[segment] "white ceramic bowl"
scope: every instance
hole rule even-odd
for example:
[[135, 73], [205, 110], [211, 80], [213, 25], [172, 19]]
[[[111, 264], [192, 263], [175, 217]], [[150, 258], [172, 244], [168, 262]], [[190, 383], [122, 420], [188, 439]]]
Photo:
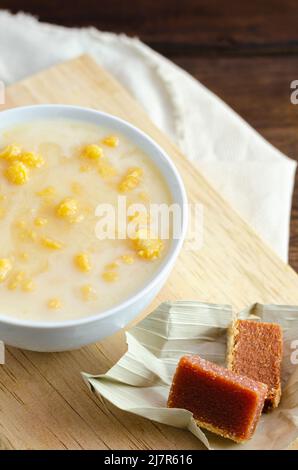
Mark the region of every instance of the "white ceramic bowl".
[[132, 125], [114, 116], [90, 109], [63, 105], [37, 105], [33, 106], [16, 108], [0, 113], [0, 131], [10, 126], [41, 119], [50, 119], [61, 118], [77, 120], [104, 126], [116, 132], [122, 133], [149, 156], [164, 176], [172, 194], [173, 202], [179, 204], [182, 214], [181, 237], [172, 241], [169, 251], [153, 278], [143, 288], [123, 302], [110, 309], [95, 315], [68, 321], [58, 322], [44, 322], [26, 321], [5, 315], [5, 311], [0, 312], [0, 339], [7, 344], [26, 349], [37, 351], [60, 351], [74, 349], [102, 339], [114, 333], [124, 327], [147, 307], [162, 287], [168, 276], [175, 262], [181, 248], [187, 225], [187, 199], [183, 183], [180, 176], [168, 155], [148, 136]]

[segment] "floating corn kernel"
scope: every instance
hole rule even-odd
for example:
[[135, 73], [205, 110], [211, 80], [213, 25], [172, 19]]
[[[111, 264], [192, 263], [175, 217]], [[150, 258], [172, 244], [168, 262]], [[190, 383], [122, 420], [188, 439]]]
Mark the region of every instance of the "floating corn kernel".
[[29, 228], [27, 228], [26, 223], [26, 222], [22, 220], [16, 222], [16, 226], [18, 230], [19, 238], [24, 241], [34, 241], [37, 239], [37, 235], [35, 231]]
[[132, 221], [137, 222], [140, 224], [147, 224], [149, 221], [149, 216], [146, 211], [142, 212], [137, 211], [133, 214], [128, 216], [128, 221]]
[[20, 282], [24, 280], [25, 278], [25, 272], [23, 271], [18, 271], [15, 275], [14, 277], [15, 281], [19, 283]]
[[18, 286], [18, 282], [13, 279], [9, 281], [7, 285], [7, 288], [10, 290], [16, 290]]
[[164, 243], [160, 239], [156, 238], [148, 238], [145, 233], [146, 231], [141, 230], [136, 232], [136, 236], [132, 240], [132, 244], [138, 255], [140, 257], [147, 260], [154, 260], [160, 257], [162, 251], [164, 247]]
[[8, 274], [12, 268], [12, 264], [10, 260], [7, 258], [1, 258], [0, 261], [0, 282], [3, 282], [6, 278]]
[[121, 256], [121, 260], [126, 264], [130, 265], [134, 263], [135, 260], [133, 256], [129, 254], [125, 254]]
[[90, 285], [88, 283], [87, 285], [83, 285], [81, 288], [81, 292], [83, 300], [88, 301], [92, 300], [96, 300], [97, 297], [95, 289]]
[[91, 270], [91, 264], [88, 255], [85, 253], [79, 253], [74, 257], [74, 261], [75, 265], [79, 270], [83, 272], [87, 272]]
[[112, 147], [117, 147], [119, 144], [119, 138], [117, 136], [111, 135], [110, 136], [106, 136], [106, 137], [102, 139], [102, 143], [107, 146]]
[[138, 212], [133, 213], [135, 214], [128, 215], [127, 219], [129, 220], [127, 221], [132, 221], [136, 219], [136, 217], [137, 219], [140, 213]]
[[11, 280], [7, 285], [7, 289], [10, 290], [16, 290], [18, 286], [18, 283], [15, 281]]
[[48, 301], [48, 308], [52, 309], [56, 309], [56, 310], [61, 308], [62, 307], [62, 303], [60, 299], [56, 298], [53, 298]]
[[56, 191], [54, 187], [50, 186], [43, 189], [36, 193], [39, 196], [47, 199], [51, 198], [55, 195]]
[[35, 231], [30, 229], [25, 229], [21, 234], [21, 238], [24, 240], [35, 241], [37, 239], [37, 235]]
[[15, 160], [17, 161], [14, 161], [7, 167], [5, 171], [5, 175], [8, 181], [13, 184], [18, 185], [22, 185], [24, 184], [28, 181], [29, 177], [29, 170], [21, 161]]
[[26, 292], [30, 292], [34, 290], [35, 289], [35, 285], [33, 281], [34, 280], [28, 279], [23, 282], [21, 288], [22, 286], [22, 290]]
[[90, 144], [85, 147], [82, 153], [82, 157], [92, 160], [98, 160], [102, 157], [103, 153], [103, 151], [101, 147], [95, 144]]
[[102, 275], [103, 280], [107, 282], [113, 282], [118, 280], [119, 278], [119, 276], [117, 272], [113, 271], [104, 271]]
[[117, 175], [117, 171], [116, 168], [109, 164], [104, 162], [99, 162], [98, 167], [98, 171], [101, 176], [101, 177], [106, 178], [112, 177]]
[[23, 282], [25, 279], [25, 272], [23, 271], [18, 271], [13, 274], [9, 280], [7, 287], [10, 290], [14, 290], [18, 288], [21, 282]]
[[130, 191], [134, 189], [140, 184], [142, 176], [143, 176], [143, 172], [141, 168], [133, 168], [129, 170], [120, 183], [119, 182], [118, 188], [120, 192], [126, 192]]
[[0, 158], [1, 158], [8, 161], [13, 161], [19, 158], [19, 157], [21, 153], [21, 147], [17, 145], [13, 144], [11, 145], [9, 145], [6, 147], [4, 149], [0, 154]]
[[46, 248], [54, 250], [57, 250], [62, 248], [62, 244], [61, 243], [50, 238], [42, 238], [41, 241], [42, 245]]
[[41, 227], [47, 224], [48, 222], [48, 220], [46, 218], [42, 217], [36, 217], [34, 220], [34, 225], [38, 227]]
[[119, 266], [120, 265], [116, 262], [114, 262], [107, 264], [105, 267], [105, 269], [109, 271], [110, 270], [114, 270], [118, 268]]
[[56, 209], [56, 213], [59, 217], [67, 220], [71, 222], [74, 222], [78, 211], [78, 204], [76, 200], [77, 199], [70, 198], [65, 198], [57, 207]]
[[34, 233], [34, 230], [28, 230], [27, 235], [30, 240], [35, 241], [37, 239], [37, 235], [35, 231]]
[[31, 168], [37, 168], [41, 167], [44, 163], [44, 161], [43, 157], [39, 154], [32, 152], [23, 152], [18, 159], [26, 165]]

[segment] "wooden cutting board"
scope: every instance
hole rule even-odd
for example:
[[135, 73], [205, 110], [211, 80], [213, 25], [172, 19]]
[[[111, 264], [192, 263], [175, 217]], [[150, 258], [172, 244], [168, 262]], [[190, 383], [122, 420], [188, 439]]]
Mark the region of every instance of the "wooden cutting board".
[[[150, 120], [145, 112], [123, 88], [88, 56], [82, 57], [53, 67], [8, 88], [5, 105], [1, 109], [24, 105], [46, 103], [61, 103], [85, 106], [105, 111], [121, 117], [137, 126], [153, 137], [170, 155], [180, 171], [185, 183], [190, 201], [202, 203], [204, 210], [203, 247], [198, 251], [183, 250], [173, 272], [164, 288], [149, 310], [165, 299], [191, 299], [219, 303], [231, 303], [237, 310], [256, 301], [264, 303], [298, 304], [298, 276], [267, 247], [247, 224], [242, 220], [168, 139]], [[199, 442], [188, 432], [154, 423], [118, 410], [110, 404], [104, 404], [90, 393], [80, 376], [80, 370], [95, 374], [105, 372], [125, 351], [124, 336], [121, 332], [101, 342], [72, 352], [44, 354], [7, 348], [5, 366], [0, 367], [0, 448], [5, 449], [192, 449], [201, 448]]]

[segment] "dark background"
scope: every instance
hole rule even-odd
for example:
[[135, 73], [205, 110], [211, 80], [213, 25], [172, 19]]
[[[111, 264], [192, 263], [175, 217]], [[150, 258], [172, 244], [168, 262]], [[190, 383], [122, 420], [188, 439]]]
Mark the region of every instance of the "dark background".
[[[92, 25], [102, 30], [119, 32], [138, 37], [154, 49], [163, 54], [188, 71], [225, 101], [275, 146], [290, 157], [298, 160], [298, 106], [290, 103], [290, 82], [298, 78], [298, 0], [269, 0], [265, 1], [241, 0], [218, 1], [214, 0], [77, 0], [33, 0], [29, 1], [11, 0], [0, 0], [0, 8], [5, 8], [15, 12], [22, 10], [38, 16], [40, 20], [70, 26], [85, 26]], [[290, 252], [290, 263], [298, 272], [298, 176], [297, 176], [292, 210]]]

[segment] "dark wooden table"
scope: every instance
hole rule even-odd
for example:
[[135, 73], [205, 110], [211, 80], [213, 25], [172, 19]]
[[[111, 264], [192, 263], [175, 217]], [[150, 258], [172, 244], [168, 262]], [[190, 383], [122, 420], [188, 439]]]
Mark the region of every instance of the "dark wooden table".
[[[298, 2], [294, 0], [243, 1], [239, 0], [218, 1], [214, 0], [80, 0], [66, 1], [56, 0], [0, 0], [0, 8], [7, 8], [14, 12], [21, 10], [37, 15], [41, 20], [71, 26], [82, 26], [93, 25], [102, 30], [118, 32], [139, 36], [143, 41], [188, 71], [225, 101], [275, 146], [290, 157], [298, 160], [298, 106], [290, 102], [290, 83], [298, 77]], [[292, 209], [290, 251], [290, 263], [298, 272], [298, 177], [297, 177]]]

